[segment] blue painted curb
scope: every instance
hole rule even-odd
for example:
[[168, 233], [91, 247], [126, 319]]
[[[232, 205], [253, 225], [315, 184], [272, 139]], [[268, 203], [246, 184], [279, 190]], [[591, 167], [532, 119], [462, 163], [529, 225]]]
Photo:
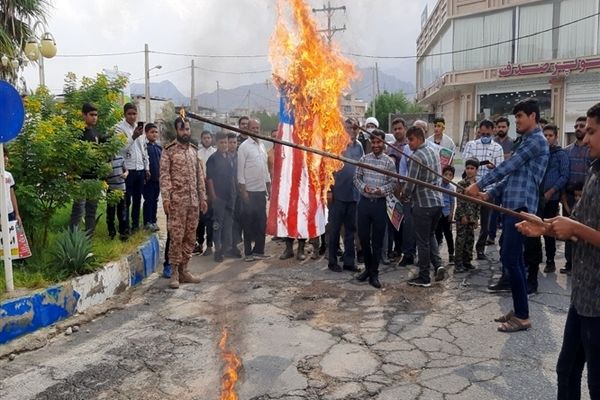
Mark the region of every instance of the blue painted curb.
[[[139, 248], [137, 252], [115, 263], [111, 263], [99, 271], [58, 284], [28, 295], [3, 301], [0, 305], [0, 344], [4, 344], [20, 336], [51, 325], [93, 305], [102, 303], [112, 296], [121, 292], [126, 288], [138, 285], [145, 279], [154, 273], [159, 264], [160, 256], [160, 245], [157, 234], [153, 236]], [[89, 282], [97, 282], [93, 287]]]

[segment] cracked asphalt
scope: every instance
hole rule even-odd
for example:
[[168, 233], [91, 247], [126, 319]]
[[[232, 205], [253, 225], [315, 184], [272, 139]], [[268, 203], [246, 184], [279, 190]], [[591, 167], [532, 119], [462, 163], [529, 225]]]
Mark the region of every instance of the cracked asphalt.
[[[165, 279], [156, 278], [122, 298], [117, 298], [109, 312], [96, 316], [90, 311], [79, 332], [69, 335], [57, 334], [40, 348], [17, 354], [16, 360], [0, 359], [0, 399], [219, 399], [223, 361], [217, 345], [224, 327], [230, 331], [228, 346], [241, 358], [243, 365], [236, 388], [240, 399], [267, 400], [352, 399], [400, 400], [405, 399], [555, 399], [555, 367], [569, 303], [569, 278], [559, 274], [540, 274], [540, 292], [530, 297], [533, 330], [509, 335], [498, 332], [492, 319], [511, 309], [511, 296], [488, 294], [485, 287], [499, 270], [498, 253], [488, 247], [489, 261], [478, 262], [477, 271], [452, 277], [428, 289], [408, 287], [406, 282], [416, 268], [382, 267], [383, 291], [355, 281], [350, 273], [330, 273], [324, 260], [313, 261], [277, 260], [283, 245], [271, 242], [267, 249], [273, 258], [251, 264], [232, 259], [217, 265], [210, 257], [194, 256], [192, 270], [203, 278], [202, 283], [169, 290]], [[561, 267], [563, 258], [560, 252], [556, 259]]]

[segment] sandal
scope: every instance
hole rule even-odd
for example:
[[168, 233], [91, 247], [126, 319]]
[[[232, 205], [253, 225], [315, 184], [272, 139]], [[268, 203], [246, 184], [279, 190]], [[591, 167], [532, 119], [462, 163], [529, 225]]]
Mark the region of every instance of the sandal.
[[521, 331], [525, 331], [531, 328], [531, 323], [524, 323], [512, 315], [508, 320], [498, 327], [498, 331], [506, 333], [511, 333]]
[[494, 322], [504, 323], [508, 322], [510, 318], [514, 316], [514, 312], [511, 310], [506, 314], [500, 317], [494, 319]]

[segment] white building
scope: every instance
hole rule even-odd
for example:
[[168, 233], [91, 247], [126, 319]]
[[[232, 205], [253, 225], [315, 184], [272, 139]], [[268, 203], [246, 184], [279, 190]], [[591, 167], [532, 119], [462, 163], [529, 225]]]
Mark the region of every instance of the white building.
[[[432, 112], [446, 119], [447, 132], [458, 142], [465, 122], [510, 115], [513, 105], [522, 98], [535, 97], [540, 103], [542, 116], [560, 127], [563, 142], [571, 142], [568, 134], [572, 133], [575, 119], [600, 100], [600, 21], [599, 16], [600, 0], [439, 0], [423, 27], [417, 42], [417, 102], [429, 107]], [[514, 136], [514, 123], [510, 128]]]

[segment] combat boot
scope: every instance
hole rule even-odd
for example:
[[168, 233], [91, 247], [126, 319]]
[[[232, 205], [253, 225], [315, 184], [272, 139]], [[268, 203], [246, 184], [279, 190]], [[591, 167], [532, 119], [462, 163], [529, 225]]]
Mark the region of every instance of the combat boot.
[[315, 260], [319, 258], [319, 237], [311, 239], [309, 241], [312, 246], [312, 250], [311, 259]]
[[173, 289], [178, 289], [180, 285], [178, 268], [179, 267], [175, 266], [172, 268], [171, 279], [170, 277], [169, 287]]
[[188, 267], [187, 265], [183, 266], [179, 266], [179, 282], [182, 283], [200, 283], [201, 279], [198, 277], [196, 277], [189, 272]]
[[299, 240], [298, 241], [298, 247], [297, 254], [296, 258], [301, 261], [305, 260], [306, 259], [305, 250], [305, 245], [306, 241], [301, 239]]
[[280, 255], [279, 259], [281, 260], [285, 260], [294, 257], [293, 248], [293, 239], [287, 238], [284, 239], [285, 243], [285, 247], [286, 245], [284, 252]]

